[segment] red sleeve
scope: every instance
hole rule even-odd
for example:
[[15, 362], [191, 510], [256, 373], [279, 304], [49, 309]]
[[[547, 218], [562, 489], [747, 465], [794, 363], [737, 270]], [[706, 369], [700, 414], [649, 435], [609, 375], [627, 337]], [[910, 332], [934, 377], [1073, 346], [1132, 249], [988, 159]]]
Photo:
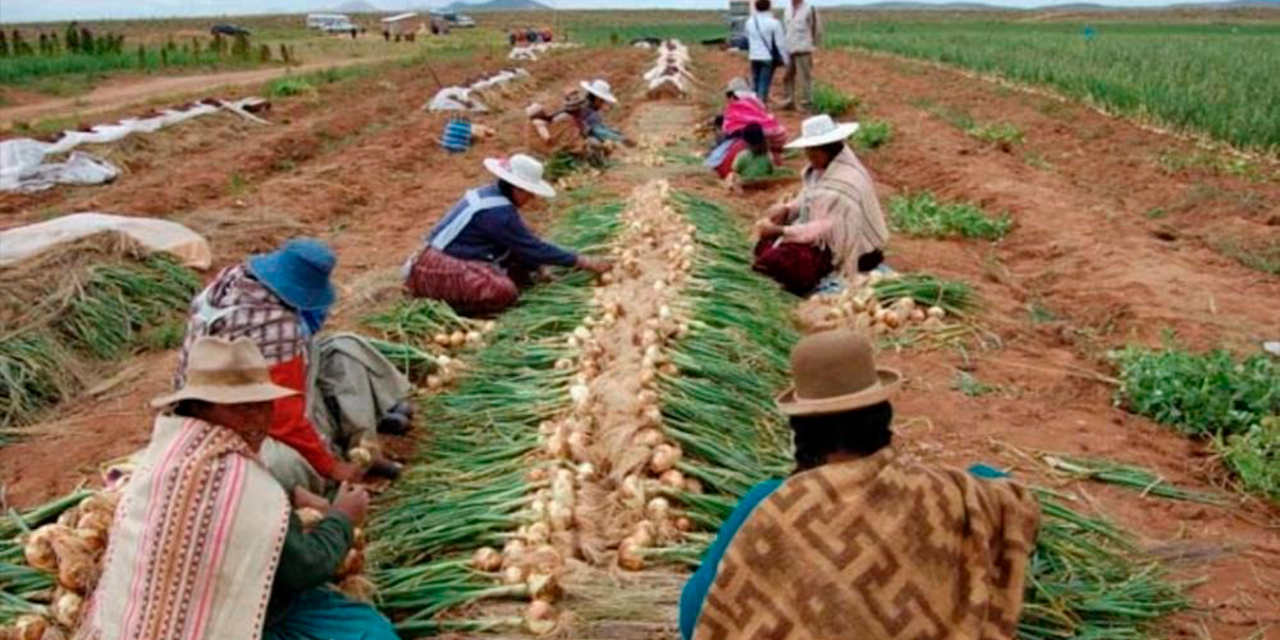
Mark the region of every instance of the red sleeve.
[[271, 379], [277, 384], [302, 392], [301, 394], [275, 400], [273, 422], [269, 432], [269, 436], [295, 449], [322, 477], [331, 478], [336, 464], [333, 454], [306, 417], [306, 365], [303, 357], [298, 357], [275, 365], [270, 368]]

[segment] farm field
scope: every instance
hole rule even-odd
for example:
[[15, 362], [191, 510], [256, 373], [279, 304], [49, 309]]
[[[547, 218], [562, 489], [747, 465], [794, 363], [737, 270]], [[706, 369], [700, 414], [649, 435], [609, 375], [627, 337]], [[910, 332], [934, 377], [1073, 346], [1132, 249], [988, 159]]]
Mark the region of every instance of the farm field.
[[[0, 230], [80, 211], [100, 211], [181, 221], [212, 240], [214, 264], [198, 280], [297, 234], [320, 237], [337, 251], [339, 301], [327, 328], [358, 331], [439, 355], [433, 332], [410, 325], [396, 272], [424, 234], [463, 191], [488, 179], [480, 160], [524, 149], [526, 104], [552, 101], [580, 78], [606, 78], [622, 101], [607, 117], [643, 140], [599, 174], [572, 174], [557, 197], [525, 214], [532, 226], [573, 247], [639, 247], [638, 268], [608, 284], [574, 274], [533, 290], [478, 343], [446, 351], [462, 364], [450, 380], [419, 379], [419, 430], [390, 444], [409, 472], [375, 501], [369, 532], [369, 575], [382, 591], [374, 600], [407, 637], [534, 637], [528, 587], [468, 568], [480, 547], [502, 548], [529, 519], [534, 487], [571, 468], [583, 513], [604, 513], [560, 574], [561, 638], [679, 638], [675, 620], [680, 587], [728, 508], [755, 481], [790, 471], [790, 437], [770, 401], [786, 380], [786, 348], [805, 330], [804, 305], [749, 272], [750, 224], [783, 191], [729, 191], [691, 159], [710, 145], [692, 131], [721, 106], [720, 87], [746, 69], [740, 56], [692, 44], [723, 31], [712, 14], [568, 12], [493, 16], [448, 47], [418, 47], [394, 62], [204, 93], [227, 99], [261, 94], [273, 101], [263, 126], [223, 113], [88, 149], [125, 170], [111, 185], [0, 194]], [[937, 465], [990, 464], [1045, 490], [1088, 521], [1050, 517], [1037, 552], [1040, 586], [1032, 590], [1018, 639], [1280, 640], [1280, 480], [1266, 469], [1280, 457], [1280, 429], [1264, 416], [1280, 411], [1280, 366], [1258, 346], [1280, 336], [1280, 172], [1266, 110], [1278, 108], [1230, 39], [1235, 32], [1263, 57], [1276, 26], [1241, 22], [1239, 33], [1195, 19], [1092, 21], [1100, 36], [1082, 45], [1082, 22], [1017, 24], [1001, 16], [953, 22], [834, 16], [831, 35], [842, 47], [818, 55], [814, 76], [853, 106], [841, 117], [877, 126], [858, 146], [894, 228], [887, 261], [897, 270], [959, 284], [970, 304], [946, 332], [900, 331], [880, 335], [878, 358], [909, 378], [895, 400], [895, 441], [907, 455]], [[180, 311], [126, 341], [87, 361], [94, 384], [66, 382], [65, 397], [0, 425], [0, 512], [24, 511], [96, 483], [102, 465], [145, 446], [153, 422], [144, 402], [170, 386]], [[508, 66], [501, 28], [557, 23], [584, 46], [521, 64], [532, 75], [474, 120], [499, 132], [460, 155], [438, 145], [449, 115], [422, 110], [439, 85], [468, 82]], [[702, 483], [702, 493], [664, 492], [661, 507], [690, 529], [636, 552], [634, 520], [653, 516], [653, 501], [609, 501], [653, 460], [618, 444], [638, 412], [657, 407], [664, 438], [685, 456], [667, 468]], [[616, 303], [634, 314], [658, 313], [659, 300], [707, 327], [660, 344], [676, 370], [644, 384], [628, 323], [593, 332], [605, 347], [592, 364], [575, 350], [575, 328]], [[689, 41], [699, 88], [686, 100], [645, 100], [641, 78], [654, 54], [626, 44], [645, 35]], [[549, 453], [542, 422], [567, 416], [575, 383], [559, 362], [604, 368], [592, 410], [599, 430], [583, 452]], [[1115, 111], [1210, 135], [1254, 152], [1249, 158], [1092, 109], [1086, 99]], [[1097, 481], [1058, 465], [1128, 464], [1130, 484]], [[0, 596], [38, 580], [13, 569], [13, 551], [0, 542]], [[1081, 102], [975, 79], [966, 68], [1052, 88]], [[33, 277], [0, 268], [0, 320], [14, 311], [8, 297]], [[145, 102], [71, 120], [67, 127], [110, 122], [160, 105]], [[359, 50], [317, 41], [314, 56], [381, 58], [377, 42]], [[274, 42], [310, 41], [273, 17], [255, 27]], [[1125, 75], [1127, 56], [1169, 45], [1189, 56], [1146, 55], [1144, 74]], [[1018, 77], [1013, 61], [1046, 65], [1074, 76]], [[687, 235], [693, 260], [671, 259], [660, 239]], [[17, 378], [0, 365], [0, 412], [13, 405]], [[1089, 78], [1133, 99], [1125, 106], [1085, 92]], [[122, 34], [164, 41], [156, 23], [122, 24]], [[0, 333], [0, 364], [10, 365], [18, 326]], [[1124, 531], [1096, 551], [1085, 525]], [[584, 473], [555, 461], [557, 455], [619, 473]], [[1160, 105], [1200, 104], [1175, 123]], [[1079, 615], [1086, 603], [1135, 613]], [[1140, 90], [1146, 76], [1163, 77], [1164, 94]], [[1020, 47], [1003, 61], [984, 40]], [[940, 52], [959, 42], [972, 58], [948, 59]], [[1078, 63], [1050, 65], [1056, 47]], [[0, 597], [0, 627], [14, 610]], [[800, 117], [783, 115], [789, 131], [799, 131]]]

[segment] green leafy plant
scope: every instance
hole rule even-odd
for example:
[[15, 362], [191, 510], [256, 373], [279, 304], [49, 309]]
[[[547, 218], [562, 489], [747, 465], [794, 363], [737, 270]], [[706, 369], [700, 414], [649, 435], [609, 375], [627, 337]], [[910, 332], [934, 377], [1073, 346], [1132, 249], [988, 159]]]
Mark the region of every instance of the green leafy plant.
[[965, 203], [942, 203], [929, 191], [893, 198], [889, 203], [889, 221], [894, 230], [910, 235], [941, 238], [958, 237], [990, 239], [994, 240], [1005, 236], [1013, 225], [1008, 213], [993, 217], [987, 215], [977, 206]]
[[961, 371], [957, 371], [953, 381], [952, 388], [960, 392], [965, 396], [973, 398], [982, 396], [999, 391], [999, 387], [981, 382], [969, 372]]
[[1280, 418], [1274, 415], [1263, 418], [1242, 433], [1224, 438], [1216, 438], [1216, 447], [1222, 455], [1227, 466], [1239, 479], [1245, 490], [1264, 496], [1280, 503]]
[[813, 103], [812, 108], [815, 113], [829, 115], [833, 117], [843, 115], [859, 107], [861, 102], [858, 98], [845, 94], [834, 87], [824, 83], [815, 83], [812, 98]]
[[1198, 354], [1172, 346], [1157, 351], [1141, 347], [1128, 347], [1113, 354], [1122, 384], [1117, 394], [1117, 401], [1130, 411], [1176, 427], [1186, 433], [1198, 436], [1222, 436], [1243, 433], [1269, 415], [1280, 413], [1280, 367], [1268, 355], [1256, 354], [1238, 361], [1227, 351], [1219, 350]]
[[865, 120], [860, 122], [859, 130], [850, 138], [850, 142], [858, 149], [866, 151], [876, 149], [888, 143], [892, 136], [893, 130], [892, 125], [888, 122], [876, 120]]
[[1006, 152], [1011, 150], [1013, 146], [1024, 142], [1025, 138], [1024, 133], [1017, 126], [1007, 123], [976, 125], [966, 130], [967, 135], [982, 142], [995, 146]]
[[313, 95], [317, 93], [316, 89], [307, 79], [299, 77], [284, 77], [272, 81], [268, 86], [267, 92], [269, 96], [276, 98], [303, 95]]

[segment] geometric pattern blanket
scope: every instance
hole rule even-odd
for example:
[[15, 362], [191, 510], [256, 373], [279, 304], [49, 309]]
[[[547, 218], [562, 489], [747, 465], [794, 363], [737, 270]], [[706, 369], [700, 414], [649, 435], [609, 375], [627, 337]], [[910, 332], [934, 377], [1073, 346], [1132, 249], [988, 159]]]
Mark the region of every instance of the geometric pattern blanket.
[[75, 637], [79, 640], [253, 640], [261, 637], [272, 584], [288, 524], [289, 504], [283, 490], [260, 464], [244, 439], [229, 429], [193, 419], [161, 414], [157, 419], [150, 444], [125, 488], [111, 528], [103, 572], [85, 618]]
[[891, 446], [869, 457], [822, 466], [791, 477], [756, 507], [730, 542], [701, 611], [694, 636], [695, 640], [835, 640], [1006, 640], [1014, 638], [1023, 598], [1025, 575], [1039, 522], [1039, 504], [1026, 489], [1006, 481], [978, 479], [960, 470], [930, 469], [900, 461]]

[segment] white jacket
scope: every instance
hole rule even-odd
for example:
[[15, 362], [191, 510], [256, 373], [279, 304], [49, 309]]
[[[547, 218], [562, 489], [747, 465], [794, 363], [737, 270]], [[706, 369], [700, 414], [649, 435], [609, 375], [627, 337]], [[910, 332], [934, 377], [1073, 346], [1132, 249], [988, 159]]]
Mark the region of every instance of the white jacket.
[[782, 57], [783, 64], [789, 63], [789, 56], [786, 37], [781, 23], [773, 17], [771, 13], [766, 12], [755, 14], [747, 20], [744, 29], [748, 39], [749, 47], [749, 59], [753, 61], [772, 61], [771, 49], [770, 45], [775, 44]]
[[821, 24], [817, 13], [809, 0], [804, 0], [798, 10], [789, 2], [786, 8], [785, 17], [788, 50], [792, 53], [812, 53], [815, 49], [821, 36]]

